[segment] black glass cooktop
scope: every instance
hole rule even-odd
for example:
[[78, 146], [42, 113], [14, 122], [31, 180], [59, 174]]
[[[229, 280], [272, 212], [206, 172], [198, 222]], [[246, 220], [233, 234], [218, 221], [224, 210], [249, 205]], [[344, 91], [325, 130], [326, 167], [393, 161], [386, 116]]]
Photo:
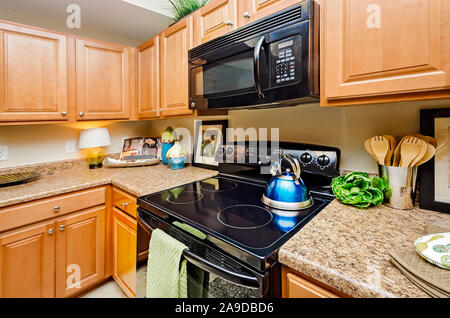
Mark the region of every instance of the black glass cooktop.
[[189, 184], [158, 193], [141, 197], [138, 204], [145, 210], [149, 211], [158, 216], [158, 211], [168, 215], [172, 218], [192, 226], [208, 235], [219, 239], [225, 242], [260, 255], [267, 254], [278, 248], [303, 225], [329, 202], [324, 198], [313, 196], [314, 204], [309, 208], [296, 213], [279, 211], [270, 208], [262, 203], [261, 198], [265, 188], [264, 183], [242, 181], [241, 179], [220, 176]]

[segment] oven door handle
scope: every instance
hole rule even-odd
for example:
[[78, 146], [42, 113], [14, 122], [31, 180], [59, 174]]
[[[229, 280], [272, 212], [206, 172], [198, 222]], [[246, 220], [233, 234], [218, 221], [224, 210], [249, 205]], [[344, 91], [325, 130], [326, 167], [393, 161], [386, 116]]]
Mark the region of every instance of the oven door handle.
[[233, 271], [224, 267], [218, 265], [204, 258], [197, 255], [186, 249], [183, 253], [184, 258], [189, 262], [195, 265], [201, 269], [210, 273], [217, 275], [217, 276], [233, 283], [239, 285], [249, 288], [256, 289], [260, 289], [260, 284], [256, 276], [250, 275], [244, 273], [238, 272]]
[[257, 94], [260, 98], [264, 98], [265, 96], [262, 90], [261, 85], [261, 65], [260, 60], [261, 50], [263, 49], [263, 45], [265, 41], [265, 37], [263, 35], [257, 42], [254, 49], [254, 79], [256, 91]]

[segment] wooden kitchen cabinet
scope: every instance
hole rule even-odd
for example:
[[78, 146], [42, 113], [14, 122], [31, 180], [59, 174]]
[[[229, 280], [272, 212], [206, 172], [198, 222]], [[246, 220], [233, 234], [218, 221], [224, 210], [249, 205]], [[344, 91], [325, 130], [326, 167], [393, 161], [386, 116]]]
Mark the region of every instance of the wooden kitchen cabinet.
[[118, 209], [114, 208], [113, 213], [113, 277], [125, 293], [130, 297], [136, 297], [136, 269], [137, 247], [137, 221], [133, 218]]
[[48, 221], [27, 227], [20, 228], [0, 235], [0, 298], [51, 298], [55, 297], [55, 291], [54, 287], [55, 279], [55, 221]]
[[282, 270], [282, 297], [285, 298], [340, 298], [337, 295], [307, 280], [302, 278], [296, 273], [283, 265]]
[[76, 39], [76, 100], [77, 120], [97, 120], [120, 119], [128, 119], [130, 116], [130, 95], [132, 88], [132, 79], [135, 75], [130, 75], [130, 48], [116, 44], [107, 43], [84, 39]]
[[67, 36], [58, 33], [48, 32], [43, 30], [0, 21], [0, 122], [56, 121], [67, 121], [68, 104], [67, 85]]
[[160, 116], [160, 37], [157, 36], [140, 45], [137, 49], [137, 59], [138, 67], [137, 65], [138, 79], [138, 114], [139, 118], [154, 118]]
[[189, 85], [188, 80], [188, 50], [193, 47], [193, 15], [190, 15], [173, 25], [161, 33], [161, 63], [161, 116], [172, 116], [193, 114], [193, 111], [188, 108], [188, 89]]
[[[61, 218], [56, 221], [56, 297], [68, 297], [78, 293], [87, 288], [104, 279], [105, 267], [105, 206], [96, 207], [72, 214], [66, 217]], [[72, 279], [78, 273], [80, 280]], [[73, 285], [79, 281], [79, 285]]]
[[299, 0], [239, 0], [238, 3], [238, 18], [239, 28], [245, 25], [256, 21], [269, 15], [277, 12], [299, 3]]
[[450, 96], [444, 89], [450, 89], [450, 2], [443, 0], [360, 0], [356, 1], [345, 0], [341, 1], [321, 1], [322, 20], [321, 29], [321, 102], [323, 106], [341, 105], [410, 99], [432, 98]]
[[221, 36], [237, 28], [238, 24], [237, 17], [237, 0], [214, 0], [209, 2], [203, 7], [196, 11], [194, 18], [194, 46], [197, 46], [213, 39]]

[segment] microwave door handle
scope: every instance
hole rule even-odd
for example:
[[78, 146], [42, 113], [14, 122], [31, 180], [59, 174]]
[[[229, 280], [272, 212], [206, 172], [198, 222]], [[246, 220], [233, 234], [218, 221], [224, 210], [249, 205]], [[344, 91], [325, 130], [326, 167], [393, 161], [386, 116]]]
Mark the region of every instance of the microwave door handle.
[[236, 272], [226, 268], [218, 265], [204, 258], [197, 255], [186, 249], [183, 253], [184, 258], [189, 262], [195, 265], [201, 269], [208, 272], [216, 275], [219, 277], [238, 285], [253, 289], [260, 289], [261, 287], [259, 282], [256, 276], [251, 275], [239, 272]]
[[260, 77], [261, 71], [260, 58], [261, 50], [262, 50], [265, 39], [265, 37], [261, 37], [257, 42], [254, 49], [254, 78], [255, 86], [257, 94], [260, 98], [264, 98], [265, 97], [261, 87]]

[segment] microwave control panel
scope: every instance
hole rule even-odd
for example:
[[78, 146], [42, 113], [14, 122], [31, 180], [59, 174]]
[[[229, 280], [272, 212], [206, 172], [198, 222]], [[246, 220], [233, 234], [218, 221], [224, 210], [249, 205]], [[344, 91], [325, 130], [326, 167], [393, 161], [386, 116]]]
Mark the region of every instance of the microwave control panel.
[[272, 62], [271, 87], [277, 87], [291, 84], [300, 81], [301, 77], [301, 58], [302, 60], [301, 40], [301, 36], [294, 36], [272, 43], [271, 44], [271, 56]]

